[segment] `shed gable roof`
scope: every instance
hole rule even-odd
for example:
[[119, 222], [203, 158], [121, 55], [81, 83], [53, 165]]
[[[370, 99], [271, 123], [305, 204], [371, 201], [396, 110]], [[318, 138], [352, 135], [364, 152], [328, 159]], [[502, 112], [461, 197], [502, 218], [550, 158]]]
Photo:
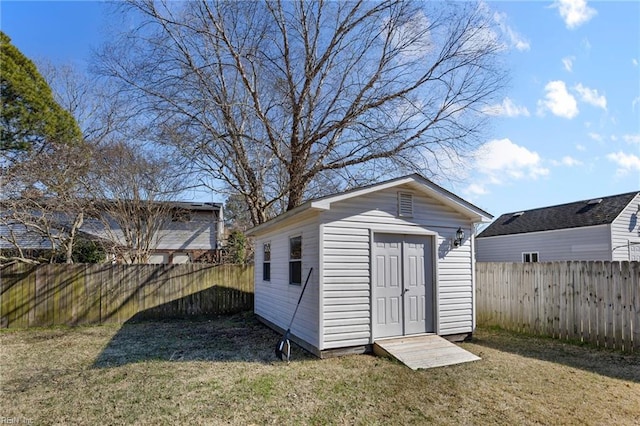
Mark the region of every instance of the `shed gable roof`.
[[602, 225], [612, 223], [639, 192], [635, 191], [629, 193], [573, 202], [565, 204], [534, 209], [525, 211], [508, 213], [502, 215], [478, 235], [478, 238], [517, 234]]
[[407, 184], [417, 191], [431, 197], [476, 222], [486, 222], [492, 219], [492, 215], [418, 174], [409, 175], [362, 187], [308, 201], [301, 205], [264, 223], [249, 230], [247, 235], [256, 235], [276, 224], [283, 222], [306, 211], [323, 211], [330, 210], [332, 204], [340, 201]]

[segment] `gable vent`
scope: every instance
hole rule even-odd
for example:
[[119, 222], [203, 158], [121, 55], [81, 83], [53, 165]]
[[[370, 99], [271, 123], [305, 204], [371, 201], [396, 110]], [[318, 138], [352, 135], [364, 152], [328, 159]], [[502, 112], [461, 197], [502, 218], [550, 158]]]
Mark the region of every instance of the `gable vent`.
[[588, 201], [587, 204], [590, 205], [600, 204], [603, 200], [602, 198], [597, 198], [599, 199], [593, 199]]
[[413, 195], [409, 193], [398, 193], [398, 215], [402, 217], [413, 217]]

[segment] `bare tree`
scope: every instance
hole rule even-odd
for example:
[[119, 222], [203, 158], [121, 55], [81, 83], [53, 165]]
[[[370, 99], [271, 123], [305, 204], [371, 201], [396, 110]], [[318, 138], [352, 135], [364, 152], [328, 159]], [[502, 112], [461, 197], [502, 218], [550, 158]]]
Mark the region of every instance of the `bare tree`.
[[120, 90], [136, 103], [139, 115], [197, 165], [200, 172], [224, 182], [231, 192], [244, 196], [254, 225], [263, 222], [275, 213], [298, 206], [306, 197], [366, 179], [416, 170], [430, 177], [441, 172], [440, 162], [470, 151], [484, 123], [481, 107], [491, 101], [505, 81], [497, 59], [502, 48], [485, 5], [462, 2], [357, 1], [353, 2], [295, 1], [238, 2], [212, 1], [175, 2], [146, 0], [129, 2], [123, 10], [136, 18], [138, 25], [106, 46], [99, 58], [99, 72], [120, 82]]
[[10, 165], [2, 178], [3, 190], [3, 212], [0, 216], [0, 224], [3, 228], [0, 238], [14, 247], [18, 254], [18, 259], [24, 261], [28, 259], [24, 249], [30, 247], [40, 247], [35, 253], [48, 253], [48, 259], [37, 258], [33, 260], [53, 262], [60, 251], [65, 262], [72, 263], [73, 248], [86, 215], [93, 210], [92, 202], [87, 197], [87, 174], [90, 161], [90, 153], [89, 146], [85, 144], [64, 144], [49, 142], [48, 149], [40, 152], [32, 152], [23, 161]]
[[87, 230], [117, 243], [120, 258], [127, 263], [146, 263], [150, 253], [157, 245], [163, 237], [162, 230], [165, 224], [171, 221], [175, 208], [172, 202], [179, 191], [183, 189], [181, 175], [169, 156], [164, 156], [162, 152], [153, 152], [141, 146], [136, 146], [122, 142], [104, 143], [94, 150], [90, 174], [92, 182], [91, 193], [96, 205], [97, 220], [88, 225]]

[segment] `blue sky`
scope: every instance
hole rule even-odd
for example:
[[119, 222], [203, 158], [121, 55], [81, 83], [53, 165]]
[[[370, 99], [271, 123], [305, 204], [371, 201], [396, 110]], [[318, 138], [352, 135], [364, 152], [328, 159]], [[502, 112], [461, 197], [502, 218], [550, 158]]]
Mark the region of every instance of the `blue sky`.
[[[457, 175], [441, 184], [496, 216], [504, 213], [633, 191], [640, 189], [640, 1], [604, 1], [564, 0], [559, 2], [490, 1], [485, 4], [499, 26], [508, 46], [505, 59], [512, 78], [500, 101], [486, 111], [491, 117], [491, 124], [484, 144]], [[1, 1], [0, 6], [0, 26], [22, 52], [32, 59], [42, 58], [61, 63], [74, 62], [83, 67], [89, 60], [92, 47], [100, 46], [107, 22], [103, 16], [103, 4], [92, 2], [23, 2]]]

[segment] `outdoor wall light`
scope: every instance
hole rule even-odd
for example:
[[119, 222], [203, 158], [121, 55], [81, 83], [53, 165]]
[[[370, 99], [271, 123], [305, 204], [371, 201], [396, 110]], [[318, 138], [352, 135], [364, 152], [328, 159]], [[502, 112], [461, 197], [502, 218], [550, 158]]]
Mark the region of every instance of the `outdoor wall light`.
[[464, 236], [464, 232], [460, 226], [456, 232], [455, 238], [453, 242], [453, 244], [455, 247], [459, 247], [461, 245], [463, 238], [464, 240], [465, 234]]

